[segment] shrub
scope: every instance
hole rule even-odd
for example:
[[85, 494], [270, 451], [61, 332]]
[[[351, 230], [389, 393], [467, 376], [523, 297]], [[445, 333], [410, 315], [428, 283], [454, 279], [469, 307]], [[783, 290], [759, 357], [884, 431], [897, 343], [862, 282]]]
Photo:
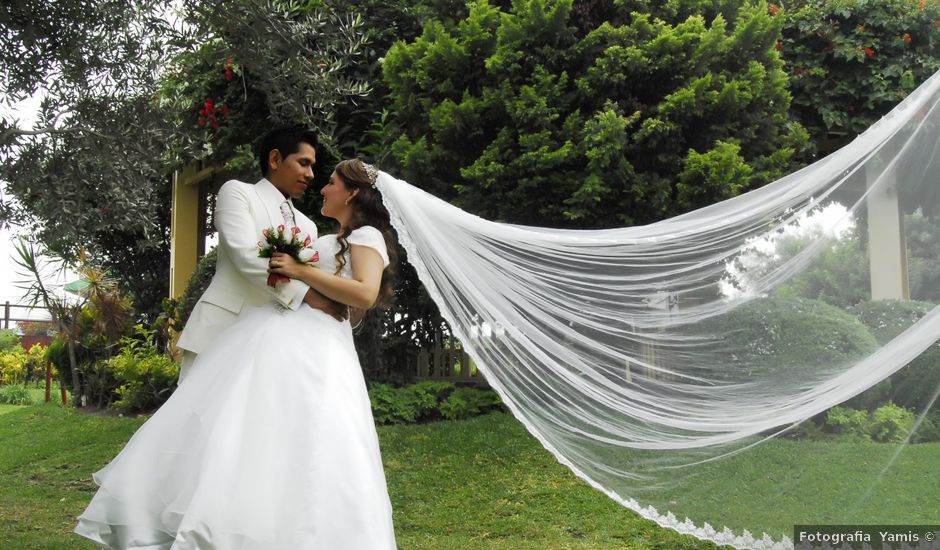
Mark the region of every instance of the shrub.
[[58, 372], [58, 379], [67, 389], [71, 391], [71, 371], [68, 356], [68, 349], [65, 341], [57, 337], [44, 349], [44, 360], [52, 364], [54, 370]]
[[456, 389], [440, 404], [440, 410], [443, 417], [451, 420], [471, 417], [502, 408], [502, 403], [499, 397], [494, 391], [468, 387], [461, 387]]
[[25, 382], [27, 378], [27, 352], [18, 344], [1, 352], [0, 353], [0, 383], [5, 384], [15, 384]]
[[428, 380], [424, 380], [409, 385], [402, 388], [402, 391], [413, 395], [415, 400], [422, 409], [422, 414], [427, 414], [435, 410], [441, 402], [449, 394], [454, 391], [455, 385], [451, 382]]
[[408, 422], [413, 422], [417, 416], [416, 410], [412, 405], [401, 398], [395, 388], [388, 384], [372, 384], [368, 390], [374, 420], [378, 423], [385, 424]]
[[792, 369], [808, 370], [817, 369], [819, 365], [838, 365], [856, 360], [875, 349], [877, 343], [864, 325], [843, 310], [818, 300], [774, 297], [757, 299], [726, 314], [709, 319], [698, 324], [694, 329], [708, 338], [718, 340], [717, 351], [732, 367], [714, 376], [736, 381], [745, 380], [754, 375], [773, 376], [778, 374], [792, 377]]
[[869, 421], [868, 416], [865, 411], [840, 406], [836, 406], [828, 410], [824, 427], [824, 431], [836, 435], [843, 435], [856, 437], [864, 439], [869, 439]]
[[871, 415], [871, 422], [869, 428], [869, 436], [873, 441], [882, 442], [903, 442], [907, 439], [915, 421], [913, 413], [892, 403], [888, 403], [875, 410]]
[[933, 309], [934, 303], [904, 300], [875, 300], [859, 303], [848, 310], [866, 325], [879, 344], [885, 344], [897, 336]]
[[26, 379], [29, 381], [42, 380], [45, 376], [46, 359], [45, 346], [37, 343], [32, 346], [26, 353]]
[[[940, 383], [940, 346], [934, 344], [909, 364], [891, 375], [888, 379], [853, 399], [850, 405], [871, 410], [890, 401], [904, 408], [919, 412], [926, 408]], [[887, 343], [916, 322], [935, 306], [931, 303], [912, 301], [881, 300], [861, 303], [850, 309], [862, 323], [866, 325], [881, 345]]]
[[829, 132], [840, 132], [853, 136], [865, 130], [940, 68], [940, 44], [936, 39], [936, 21], [940, 16], [940, 6], [935, 2], [903, 0], [842, 0], [837, 2], [820, 0], [793, 0], [782, 4], [788, 8], [780, 13], [784, 24], [778, 48], [786, 64], [793, 101], [791, 109], [817, 141], [826, 138]]
[[8, 329], [0, 329], [0, 352], [2, 352], [12, 348], [20, 343], [20, 337], [15, 331]]
[[108, 406], [117, 398], [117, 389], [119, 384], [110, 367], [107, 360], [103, 360], [81, 366], [80, 371], [83, 375], [85, 396], [88, 404], [92, 404], [100, 408]]
[[15, 405], [31, 405], [33, 402], [32, 398], [27, 388], [21, 385], [11, 385], [0, 388], [0, 403]]
[[119, 353], [109, 358], [100, 360], [82, 367], [85, 383], [86, 394], [90, 402], [100, 407], [111, 406], [123, 408], [132, 412], [147, 411], [157, 408], [166, 401], [175, 389], [179, 374], [179, 366], [167, 355], [159, 351], [153, 332], [140, 325], [135, 325], [136, 336], [121, 338]]
[[155, 352], [149, 353], [123, 353], [108, 360], [108, 366], [112, 371], [115, 378], [120, 384], [116, 391], [119, 398], [113, 405], [132, 411], [144, 411], [156, 409], [166, 401], [175, 389], [179, 374], [179, 365], [165, 354]]
[[789, 429], [785, 432], [784, 437], [800, 440], [819, 441], [825, 439], [830, 435], [822, 431], [819, 424], [810, 418]]
[[396, 388], [388, 384], [374, 384], [369, 386], [369, 394], [375, 421], [382, 424], [421, 422], [442, 419], [460, 419], [485, 413], [502, 407], [500, 399], [493, 390], [463, 387], [457, 387], [451, 382], [425, 380], [403, 387]]
[[403, 387], [396, 388], [388, 384], [375, 384], [369, 387], [370, 400], [375, 420], [380, 423], [408, 423], [415, 422], [426, 417], [437, 408], [439, 401], [444, 393], [453, 390], [453, 384], [444, 382], [432, 382], [427, 381]]
[[216, 271], [217, 257], [217, 250], [213, 249], [202, 257], [199, 260], [193, 273], [189, 279], [185, 290], [179, 299], [178, 306], [179, 319], [175, 324], [180, 332], [185, 325], [196, 303], [209, 285]]
[[925, 417], [916, 431], [912, 440], [914, 443], [935, 442], [940, 442], [940, 409], [935, 409], [928, 413]]

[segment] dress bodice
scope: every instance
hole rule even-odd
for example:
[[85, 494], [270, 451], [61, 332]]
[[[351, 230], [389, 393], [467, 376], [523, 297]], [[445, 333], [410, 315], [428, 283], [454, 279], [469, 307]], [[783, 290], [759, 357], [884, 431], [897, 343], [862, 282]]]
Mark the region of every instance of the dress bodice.
[[[315, 241], [313, 247], [316, 252], [315, 257], [317, 261], [311, 263], [323, 271], [331, 274], [335, 273], [337, 265], [336, 253], [341, 249], [336, 234], [328, 234], [320, 237]], [[352, 231], [347, 238], [348, 245], [358, 245], [367, 246], [376, 250], [381, 256], [386, 267], [389, 263], [384, 237], [379, 230], [371, 226], [365, 226]], [[348, 249], [344, 254], [345, 264], [339, 274], [343, 278], [352, 278], [350, 253]]]

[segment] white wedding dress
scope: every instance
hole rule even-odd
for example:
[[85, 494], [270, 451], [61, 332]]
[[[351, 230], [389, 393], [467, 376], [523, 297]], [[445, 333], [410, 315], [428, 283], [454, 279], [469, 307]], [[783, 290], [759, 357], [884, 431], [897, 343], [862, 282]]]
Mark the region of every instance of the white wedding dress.
[[[195, 361], [191, 373], [168, 401], [139, 429], [116, 458], [93, 476], [100, 489], [79, 519], [75, 532], [105, 548], [161, 550], [354, 550], [395, 549], [391, 510], [370, 403], [349, 325], [304, 305], [294, 312], [271, 306], [243, 311], [237, 323], [220, 335]], [[351, 233], [347, 242], [376, 248], [388, 263], [381, 232], [366, 226]], [[338, 244], [334, 235], [326, 235], [316, 242], [320, 268], [333, 273]], [[349, 254], [342, 276], [350, 277]]]

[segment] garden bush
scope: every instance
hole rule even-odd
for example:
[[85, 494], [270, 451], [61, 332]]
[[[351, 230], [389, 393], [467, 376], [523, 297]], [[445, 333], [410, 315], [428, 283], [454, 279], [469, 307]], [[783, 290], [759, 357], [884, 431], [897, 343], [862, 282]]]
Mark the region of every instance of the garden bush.
[[166, 401], [175, 389], [179, 374], [179, 365], [168, 356], [157, 352], [144, 352], [146, 353], [127, 354], [123, 353], [108, 360], [108, 365], [121, 385], [117, 389], [118, 400], [112, 404], [130, 411], [147, 411], [156, 409]]
[[928, 413], [924, 418], [914, 434], [913, 443], [936, 442], [940, 441], [940, 409], [935, 408]]
[[0, 384], [14, 384], [26, 382], [28, 371], [28, 358], [27, 353], [21, 345], [17, 344], [0, 353]]
[[[923, 411], [929, 404], [940, 383], [940, 346], [934, 344], [909, 364], [896, 372], [884, 381], [853, 399], [849, 404], [854, 407], [872, 410], [890, 401], [897, 405], [915, 412]], [[849, 310], [868, 328], [880, 345], [890, 341], [917, 321], [935, 306], [926, 302], [891, 300], [879, 300], [861, 303]]]
[[122, 337], [120, 351], [116, 355], [82, 366], [88, 403], [100, 407], [112, 406], [124, 409], [129, 412], [140, 412], [154, 410], [164, 403], [174, 391], [179, 375], [179, 366], [167, 355], [159, 350], [152, 332], [137, 324], [135, 337]]
[[174, 324], [180, 332], [184, 327], [196, 303], [209, 285], [215, 273], [217, 261], [217, 250], [213, 249], [203, 256], [197, 263], [195, 270], [188, 280], [186, 288], [180, 297], [178, 303], [179, 318]]
[[119, 383], [110, 367], [108, 360], [103, 360], [81, 366], [81, 372], [83, 376], [86, 400], [86, 404], [102, 408], [109, 406], [111, 403], [117, 399], [117, 390]]
[[43, 380], [45, 376], [46, 361], [45, 354], [46, 346], [36, 343], [26, 351], [26, 380], [31, 382], [34, 381]]
[[[809, 372], [821, 365], [837, 365], [856, 360], [875, 349], [877, 343], [864, 325], [843, 310], [818, 300], [795, 298], [772, 297], [757, 299], [726, 314], [709, 319], [698, 324], [695, 330], [707, 338], [718, 339], [717, 354], [731, 365], [726, 375], [718, 374], [728, 380], [742, 381], [753, 375], [772, 376], [786, 372], [789, 378], [792, 368]], [[744, 351], [730, 354], [728, 349]]]
[[888, 403], [875, 410], [871, 415], [868, 433], [872, 441], [889, 443], [894, 442], [903, 442], [907, 439], [915, 421], [914, 414], [907, 410], [892, 403]]
[[493, 390], [464, 387], [457, 387], [451, 382], [425, 380], [409, 385], [397, 388], [388, 384], [373, 384], [369, 386], [369, 394], [375, 421], [381, 424], [408, 423], [438, 420], [442, 418], [451, 419], [464, 418], [503, 408], [498, 396]]
[[[889, 402], [871, 412], [842, 406], [833, 407], [826, 412], [825, 418], [820, 425], [811, 421], [805, 422], [791, 433], [793, 437], [817, 440], [829, 437], [859, 439], [882, 443], [900, 443], [907, 440], [916, 421], [916, 416], [910, 411]], [[911, 439], [916, 443], [940, 441], [939, 414], [933, 413], [925, 417]]]
[[0, 387], [0, 404], [23, 405], [31, 405], [33, 401], [28, 389], [22, 385], [11, 385]]
[[940, 17], [940, 3], [911, 0], [839, 0], [792, 0], [780, 3], [777, 17], [783, 20], [781, 38], [776, 47], [786, 64], [793, 101], [791, 111], [810, 132], [816, 142], [826, 139], [831, 133], [849, 138], [865, 130], [940, 68], [940, 42], [937, 38], [937, 21]]
[[19, 345], [21, 340], [16, 331], [8, 329], [0, 329], [0, 353]]
[[831, 408], [827, 413], [826, 420], [823, 427], [825, 432], [836, 435], [851, 436], [863, 439], [869, 439], [869, 420], [866, 411], [854, 409], [846, 407], [837, 406]]
[[60, 338], [56, 337], [52, 341], [44, 350], [44, 361], [51, 363], [54, 369], [58, 374], [59, 382], [71, 391], [71, 371], [68, 356], [68, 350], [66, 342]]
[[451, 420], [467, 418], [502, 408], [502, 403], [499, 397], [494, 391], [468, 387], [457, 387], [440, 405], [440, 411], [443, 417]]

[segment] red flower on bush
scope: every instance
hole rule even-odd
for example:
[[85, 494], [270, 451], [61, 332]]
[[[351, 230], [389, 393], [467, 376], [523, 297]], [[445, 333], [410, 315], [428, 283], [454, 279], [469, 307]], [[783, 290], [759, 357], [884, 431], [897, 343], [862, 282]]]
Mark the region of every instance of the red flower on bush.
[[226, 76], [226, 80], [229, 81], [233, 80], [233, 62], [231, 58], [227, 58], [224, 67]]
[[772, 15], [776, 15], [779, 11], [779, 7], [775, 4], [770, 4], [769, 10]]
[[875, 55], [875, 51], [871, 48], [869, 47], [865, 47], [861, 50], [865, 53], [866, 57], [874, 57]]
[[203, 104], [203, 109], [199, 110], [199, 114], [203, 116], [207, 116], [211, 115], [214, 108], [214, 102], [210, 96]]
[[794, 71], [796, 75], [801, 75], [802, 71], [802, 68], [800, 67], [796, 67]]
[[898, 37], [901, 39], [906, 43], [909, 44], [911, 43], [912, 39], [911, 35], [909, 33], [905, 33], [902, 37]]
[[778, 51], [782, 49], [782, 46], [781, 42], [777, 41], [775, 44], [775, 50], [779, 50]]

